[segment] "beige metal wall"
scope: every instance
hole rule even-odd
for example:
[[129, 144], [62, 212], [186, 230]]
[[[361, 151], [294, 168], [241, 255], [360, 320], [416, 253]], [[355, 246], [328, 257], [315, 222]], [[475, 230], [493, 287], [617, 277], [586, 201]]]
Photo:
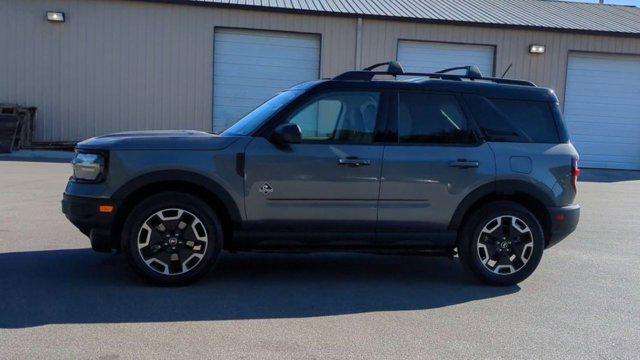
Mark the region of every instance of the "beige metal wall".
[[[184, 128], [211, 130], [212, 114], [213, 35], [216, 26], [316, 33], [321, 35], [321, 76], [328, 77], [349, 69], [395, 58], [399, 39], [496, 45], [495, 73], [499, 75], [513, 62], [508, 76], [533, 80], [537, 84], [554, 88], [562, 100], [564, 92], [568, 52], [573, 50], [599, 52], [640, 54], [640, 39], [520, 30], [425, 24], [364, 19], [359, 38], [357, 18], [300, 15], [266, 12], [113, 0], [0, 0], [0, 102], [13, 102], [40, 107], [35, 139], [42, 141], [74, 141], [100, 134], [123, 130]], [[68, 21], [63, 24], [48, 24], [43, 18], [46, 10], [65, 11]], [[528, 46], [534, 43], [547, 45], [545, 55], [528, 55]]]
[[[563, 101], [566, 78], [566, 71], [569, 51], [577, 51], [640, 54], [640, 38], [600, 36], [544, 31], [537, 31], [446, 25], [440, 25], [370, 20], [364, 20], [362, 55], [365, 63], [395, 59], [399, 40], [415, 40], [494, 45], [496, 48], [495, 75], [500, 77], [510, 64], [513, 64], [506, 77], [531, 80], [538, 85], [555, 89], [561, 101]], [[547, 47], [544, 55], [534, 55], [527, 53], [530, 44], [541, 44]]]
[[[288, 14], [111, 0], [0, 0], [0, 102], [15, 102], [39, 107], [36, 139], [42, 141], [72, 141], [110, 132], [137, 129], [191, 129], [210, 130], [212, 126], [212, 88], [214, 27], [218, 26], [316, 33], [321, 35], [321, 73], [323, 77], [353, 68], [355, 61], [355, 19], [292, 15]], [[63, 24], [48, 23], [43, 19], [47, 10], [65, 11], [68, 20]]]

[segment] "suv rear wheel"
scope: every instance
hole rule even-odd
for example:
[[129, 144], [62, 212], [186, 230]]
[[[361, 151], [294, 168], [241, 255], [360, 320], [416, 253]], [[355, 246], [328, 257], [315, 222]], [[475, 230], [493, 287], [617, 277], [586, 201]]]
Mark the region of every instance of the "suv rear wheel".
[[194, 281], [208, 272], [215, 263], [221, 251], [223, 235], [220, 221], [211, 208], [203, 201], [193, 195], [177, 192], [164, 192], [152, 196], [142, 201], [133, 209], [124, 225], [122, 241], [124, 252], [134, 269], [144, 277], [155, 283], [165, 285], [181, 285]]
[[494, 285], [510, 285], [517, 284], [531, 275], [538, 265], [542, 256], [544, 245], [544, 237], [542, 228], [536, 217], [522, 205], [507, 201], [501, 201], [488, 204], [475, 211], [466, 222], [460, 234], [458, 249], [461, 260], [470, 271], [485, 282]]

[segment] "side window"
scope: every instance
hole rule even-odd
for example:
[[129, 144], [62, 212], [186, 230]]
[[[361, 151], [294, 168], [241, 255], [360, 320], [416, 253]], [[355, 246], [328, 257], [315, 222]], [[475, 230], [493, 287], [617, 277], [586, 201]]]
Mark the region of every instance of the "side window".
[[511, 127], [519, 134], [526, 138], [528, 141], [542, 143], [559, 143], [559, 137], [552, 111], [548, 103], [536, 101], [490, 99], [501, 116], [506, 119]]
[[348, 92], [333, 92], [321, 95], [307, 103], [289, 118], [289, 123], [297, 124], [301, 128], [303, 142], [334, 142], [357, 143], [369, 143], [373, 141], [379, 105], [380, 94], [375, 92]]
[[556, 105], [551, 103], [537, 101], [502, 99], [490, 99], [475, 95], [467, 95], [466, 99], [473, 112], [474, 116], [488, 141], [503, 142], [523, 142], [556, 143], [561, 142], [553, 112]]
[[398, 115], [398, 134], [400, 143], [442, 143], [447, 144], [456, 143], [461, 144], [472, 143], [476, 140], [469, 128], [468, 121], [464, 114], [456, 97], [452, 95], [421, 93], [407, 93], [399, 94]]

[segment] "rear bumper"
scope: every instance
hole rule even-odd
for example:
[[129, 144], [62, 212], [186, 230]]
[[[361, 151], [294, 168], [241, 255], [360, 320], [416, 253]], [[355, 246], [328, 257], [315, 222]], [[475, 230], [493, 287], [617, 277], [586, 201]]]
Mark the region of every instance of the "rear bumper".
[[[64, 194], [62, 202], [62, 211], [70, 222], [76, 226], [79, 230], [90, 238], [92, 248], [96, 251], [101, 252], [111, 252], [113, 247], [112, 234], [112, 226], [115, 221], [115, 210], [119, 207], [113, 201], [106, 199], [83, 197]], [[109, 205], [114, 206], [114, 211], [107, 213], [100, 212], [99, 209], [103, 205]]]
[[580, 215], [580, 205], [570, 205], [563, 207], [553, 207], [548, 209], [551, 216], [551, 233], [547, 245], [548, 248], [556, 244], [565, 238], [575, 230], [578, 224]]

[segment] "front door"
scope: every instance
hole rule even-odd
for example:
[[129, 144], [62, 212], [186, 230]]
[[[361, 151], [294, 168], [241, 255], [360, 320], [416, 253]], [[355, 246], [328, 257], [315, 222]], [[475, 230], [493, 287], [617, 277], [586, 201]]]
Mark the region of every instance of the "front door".
[[246, 148], [246, 177], [245, 186], [246, 214], [250, 227], [257, 230], [294, 233], [303, 232], [309, 235], [305, 237], [312, 241], [315, 234], [335, 233], [341, 240], [374, 238], [377, 215], [377, 205], [383, 146], [374, 142], [376, 126], [380, 119], [379, 108], [381, 94], [377, 92], [331, 91], [314, 96], [281, 122], [297, 124], [302, 130], [302, 142], [283, 147], [275, 145], [266, 138], [256, 137]]
[[400, 92], [396, 99], [395, 114], [391, 125], [397, 134], [397, 142], [385, 147], [379, 209], [379, 228], [381, 240], [387, 235], [396, 240], [398, 233], [420, 241], [430, 241], [435, 245], [452, 241], [453, 237], [439, 236], [444, 234], [458, 205], [472, 190], [483, 184], [493, 181], [495, 177], [495, 163], [493, 153], [488, 144], [479, 142], [472, 125], [466, 116], [458, 96], [454, 94], [447, 94], [420, 92]]

